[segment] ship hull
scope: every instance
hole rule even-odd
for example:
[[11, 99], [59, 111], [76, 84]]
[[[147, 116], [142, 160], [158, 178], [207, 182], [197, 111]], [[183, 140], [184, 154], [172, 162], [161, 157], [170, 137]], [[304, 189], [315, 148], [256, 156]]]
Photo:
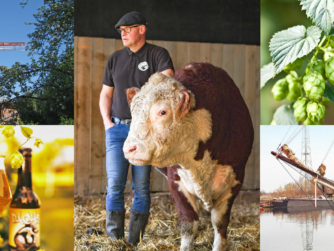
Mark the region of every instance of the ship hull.
[[[273, 207], [276, 208], [291, 208], [308, 207], [312, 206], [313, 208], [315, 205], [315, 201], [314, 199], [308, 200], [310, 199], [288, 199], [286, 200], [273, 202]], [[318, 201], [318, 198], [316, 202], [317, 206], [317, 207], [326, 208], [334, 208], [334, 204], [333, 200], [328, 199], [328, 200], [319, 199]]]

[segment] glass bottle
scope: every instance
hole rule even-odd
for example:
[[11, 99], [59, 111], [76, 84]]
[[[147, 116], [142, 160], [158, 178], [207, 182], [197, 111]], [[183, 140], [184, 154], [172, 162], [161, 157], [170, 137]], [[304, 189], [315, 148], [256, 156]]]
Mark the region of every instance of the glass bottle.
[[31, 154], [32, 150], [31, 148], [24, 148], [20, 151], [24, 159], [22, 166], [18, 170], [18, 177], [16, 190], [13, 196], [13, 199], [10, 205], [9, 218], [9, 251], [19, 250], [21, 251], [28, 250], [34, 251], [40, 249], [40, 201], [36, 193], [33, 191], [32, 176]]

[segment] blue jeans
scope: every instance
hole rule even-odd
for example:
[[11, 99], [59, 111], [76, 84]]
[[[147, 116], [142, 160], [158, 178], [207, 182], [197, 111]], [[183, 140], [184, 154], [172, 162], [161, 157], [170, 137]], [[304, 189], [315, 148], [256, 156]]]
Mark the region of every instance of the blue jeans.
[[[119, 210], [124, 210], [124, 191], [126, 183], [128, 171], [129, 163], [127, 159], [125, 159], [122, 148], [129, 132], [130, 125], [120, 124], [118, 119], [114, 118], [115, 125], [107, 130], [106, 131], [106, 167], [108, 183], [107, 187], [106, 206], [106, 211]], [[136, 166], [132, 165], [132, 188], [134, 192], [134, 197], [132, 207], [133, 210], [144, 213], [148, 213], [150, 208], [151, 201], [150, 196], [150, 177], [151, 167], [150, 165], [140, 166]]]

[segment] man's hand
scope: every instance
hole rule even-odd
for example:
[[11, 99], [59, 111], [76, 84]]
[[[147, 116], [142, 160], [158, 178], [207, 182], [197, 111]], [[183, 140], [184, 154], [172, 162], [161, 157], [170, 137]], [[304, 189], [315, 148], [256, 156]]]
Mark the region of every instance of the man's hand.
[[114, 126], [115, 124], [114, 123], [110, 121], [110, 123], [108, 120], [108, 122], [104, 124], [105, 130], [106, 131], [110, 128]]
[[99, 104], [100, 106], [100, 110], [105, 128], [105, 130], [109, 129], [110, 127], [114, 126], [114, 124], [111, 120], [111, 111], [110, 113], [112, 100], [113, 95], [114, 87], [106, 86], [108, 85], [103, 85], [102, 91], [101, 91]]
[[162, 73], [167, 76], [174, 77], [174, 71], [172, 69], [168, 69], [161, 72]]

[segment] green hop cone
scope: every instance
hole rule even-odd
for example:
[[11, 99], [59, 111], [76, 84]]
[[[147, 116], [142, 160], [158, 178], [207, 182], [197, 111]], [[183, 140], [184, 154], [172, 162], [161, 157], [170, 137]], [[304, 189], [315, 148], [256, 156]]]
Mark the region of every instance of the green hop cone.
[[289, 92], [287, 96], [287, 97], [290, 101], [294, 101], [295, 100], [299, 97], [301, 96], [301, 86], [298, 80], [298, 76], [296, 72], [295, 71], [291, 71], [290, 74], [287, 75], [286, 78], [285, 78], [288, 83], [289, 88]]
[[305, 75], [303, 79], [304, 91], [305, 89], [306, 94], [309, 98], [313, 100], [320, 101], [324, 93], [325, 87], [325, 81], [321, 74], [315, 71], [312, 71], [308, 73], [310, 74]]
[[325, 67], [326, 77], [329, 82], [333, 85], [334, 85], [334, 57], [329, 58], [326, 62], [325, 65]]
[[321, 125], [322, 124], [322, 120], [318, 122], [314, 122], [309, 118], [308, 118], [302, 123], [305, 125]]
[[294, 104], [293, 106], [294, 110], [294, 115], [297, 121], [300, 122], [305, 121], [307, 118], [307, 112], [306, 110], [307, 104], [309, 101], [309, 99], [305, 97], [300, 97]]
[[311, 71], [316, 71], [320, 73], [323, 77], [324, 79], [325, 77], [325, 64], [323, 60], [316, 60], [316, 61], [309, 63], [305, 71], [306, 75], [307, 74]]
[[282, 100], [286, 98], [289, 92], [289, 88], [288, 83], [286, 80], [287, 79], [279, 79], [274, 85], [272, 89], [272, 91], [273, 95], [276, 100]]
[[299, 58], [294, 61], [295, 62], [290, 63], [286, 66], [285, 66], [284, 70], [294, 70], [298, 69], [302, 66], [304, 58], [304, 57], [300, 58]]
[[325, 62], [330, 58], [334, 56], [334, 51], [332, 51], [334, 47], [333, 48], [329, 46], [328, 48], [327, 46], [327, 49], [324, 54], [324, 60]]
[[325, 106], [320, 103], [318, 103], [314, 101], [310, 101], [307, 105], [307, 112], [308, 118], [309, 118], [314, 122], [320, 122], [324, 117], [326, 113], [326, 109]]
[[4, 126], [4, 128], [2, 130], [2, 134], [3, 134], [5, 138], [9, 138], [13, 137], [15, 133], [14, 126], [8, 125], [10, 126]]
[[12, 168], [17, 169], [21, 167], [23, 163], [24, 160], [22, 154], [18, 151], [17, 151], [11, 155], [11, 164]]

